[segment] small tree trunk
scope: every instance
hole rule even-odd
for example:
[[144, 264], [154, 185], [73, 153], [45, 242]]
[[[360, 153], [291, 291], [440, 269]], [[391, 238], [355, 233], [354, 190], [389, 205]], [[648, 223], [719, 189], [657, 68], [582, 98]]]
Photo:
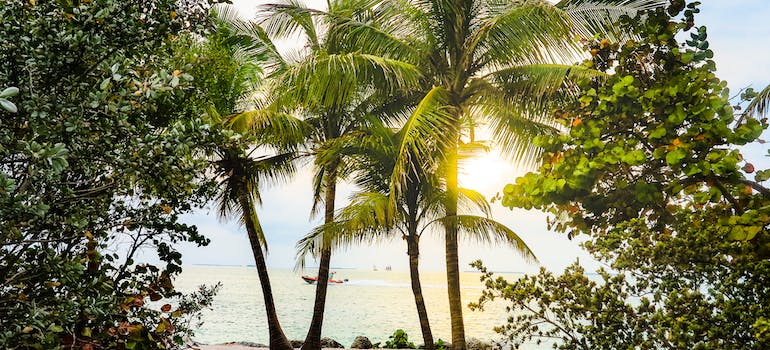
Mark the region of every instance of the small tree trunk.
[[263, 295], [266, 310], [269, 333], [269, 343], [270, 349], [288, 350], [293, 349], [290, 343], [281, 328], [275, 307], [272, 291], [263, 251], [259, 240], [259, 236], [258, 232], [261, 231], [261, 226], [258, 221], [253, 203], [248, 197], [247, 193], [242, 192], [239, 196], [239, 200], [244, 217], [244, 222], [246, 226], [251, 247], [253, 253]]
[[[321, 339], [326, 296], [328, 287], [329, 271], [331, 256], [331, 248], [325, 244], [322, 248], [317, 279], [317, 285], [312, 319], [306, 338], [302, 346], [302, 350], [314, 350], [321, 349], [320, 339]], [[325, 196], [325, 223], [330, 223], [334, 221], [334, 209], [336, 193], [336, 167], [328, 172], [326, 181]]]
[[416, 232], [411, 232], [413, 230], [410, 228], [410, 233], [407, 237], [408, 250], [411, 284], [414, 296], [422, 333], [426, 350], [434, 350], [434, 342], [429, 322], [428, 314], [422, 292], [418, 266], [419, 262], [419, 245], [417, 239]]

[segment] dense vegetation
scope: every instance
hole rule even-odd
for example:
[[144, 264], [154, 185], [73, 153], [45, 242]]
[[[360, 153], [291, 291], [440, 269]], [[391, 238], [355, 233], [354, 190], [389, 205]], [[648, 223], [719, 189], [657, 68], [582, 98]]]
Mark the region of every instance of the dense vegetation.
[[[767, 231], [770, 190], [761, 183], [768, 179], [768, 171], [757, 171], [743, 155], [739, 146], [756, 141], [767, 125], [748, 114], [735, 114], [725, 82], [717, 78], [705, 27], [692, 26], [698, 3], [691, 4], [624, 21], [632, 30], [641, 34], [642, 40], [614, 43], [605, 40], [586, 42], [594, 57], [584, 64], [615, 71], [606, 83], [585, 81], [579, 101], [559, 112], [570, 127], [568, 135], [539, 139], [546, 151], [539, 172], [525, 175], [506, 187], [503, 204], [510, 207], [537, 208], [552, 214], [550, 226], [570, 237], [588, 236], [584, 246], [595, 258], [608, 264], [612, 270], [599, 272], [598, 278], [589, 277], [577, 262], [558, 275], [545, 271], [511, 283], [486, 275], [488, 289], [480, 303], [499, 297], [509, 301], [512, 309], [522, 312], [498, 330], [517, 342], [555, 339], [559, 349], [763, 349], [768, 347], [768, 289], [770, 238]], [[683, 17], [678, 22], [670, 19], [683, 9]], [[684, 34], [689, 38], [682, 45], [676, 40]]]
[[[563, 349], [766, 348], [770, 342], [770, 315], [768, 309], [770, 190], [761, 183], [770, 178], [770, 170], [758, 170], [742, 156], [739, 146], [755, 141], [766, 127], [768, 89], [743, 93], [751, 101], [743, 114], [735, 113], [724, 81], [717, 79], [705, 28], [693, 26], [698, 4], [679, 0], [597, 1], [408, 1], [338, 0], [319, 11], [291, 0], [261, 7], [257, 22], [239, 19], [231, 8], [193, 0], [3, 1], [0, 14], [0, 170], [0, 347], [25, 349], [74, 348], [160, 349], [180, 346], [192, 333], [189, 320], [210, 303], [216, 288], [205, 287], [186, 297], [174, 290], [173, 279], [181, 270], [180, 242], [209, 243], [194, 227], [180, 222], [180, 215], [216, 201], [221, 217], [239, 219], [248, 234], [265, 303], [271, 349], [291, 349], [277, 316], [265, 260], [267, 239], [256, 212], [262, 185], [291, 177], [302, 159], [313, 160], [314, 211], [323, 212], [324, 222], [299, 243], [300, 265], [307, 254], [321, 258], [313, 316], [303, 348], [320, 348], [330, 258], [334, 248], [396, 236], [405, 239], [415, 301], [426, 349], [441, 348], [445, 344], [434, 341], [419, 279], [420, 236], [431, 229], [444, 231], [453, 349], [466, 348], [459, 283], [458, 236], [508, 245], [528, 259], [537, 259], [516, 233], [491, 218], [490, 204], [477, 192], [459, 187], [458, 172], [465, 161], [487, 150], [492, 142], [477, 139], [477, 131], [486, 123], [494, 139], [518, 164], [540, 164], [540, 168], [505, 187], [502, 205], [551, 212], [550, 226], [569, 237], [586, 236], [585, 249], [613, 268], [592, 279], [576, 263], [559, 276], [545, 271], [512, 283], [484, 274], [488, 288], [477, 307], [494, 298], [504, 298], [521, 314], [499, 329], [516, 342], [556, 338]], [[340, 180], [348, 180], [360, 188], [344, 208], [334, 207]], [[300, 35], [307, 45], [289, 57], [273, 42]], [[136, 264], [138, 250], [154, 249], [161, 264]], [[414, 346], [402, 330], [393, 335], [385, 347]]]
[[[181, 271], [181, 257], [174, 244], [183, 241], [204, 245], [208, 242], [194, 227], [178, 223], [179, 216], [210, 200], [209, 179], [205, 179], [205, 147], [220, 143], [219, 136], [209, 131], [192, 102], [198, 95], [184, 64], [174, 56], [178, 37], [202, 31], [208, 5], [170, 1], [104, 1], [80, 2], [4, 1], [0, 9], [0, 83], [18, 89], [18, 94], [4, 94], [0, 116], [0, 276], [0, 348], [164, 348], [180, 342], [188, 332], [186, 317], [210, 300], [211, 290], [205, 288], [196, 296], [169, 303], [168, 298], [176, 295], [171, 279]], [[162, 264], [158, 266], [134, 264], [133, 256], [141, 246], [154, 248]]]

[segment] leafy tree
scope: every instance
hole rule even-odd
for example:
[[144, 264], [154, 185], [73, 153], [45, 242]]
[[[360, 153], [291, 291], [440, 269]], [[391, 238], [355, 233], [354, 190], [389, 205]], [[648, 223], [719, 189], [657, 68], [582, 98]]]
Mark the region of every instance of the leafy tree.
[[[0, 113], [0, 275], [0, 348], [171, 348], [190, 333], [183, 318], [211, 300], [210, 289], [174, 306], [146, 306], [146, 302], [176, 296], [171, 279], [181, 271], [181, 257], [173, 245], [186, 240], [203, 246], [208, 242], [195, 228], [178, 222], [179, 216], [207, 202], [211, 194], [211, 181], [203, 176], [207, 167], [206, 150], [221, 138], [191, 111], [177, 106], [187, 105], [192, 78], [172, 57], [177, 39], [189, 33], [200, 33], [205, 29], [206, 3], [161, 0], [149, 1], [5, 1], [0, 8], [0, 61], [0, 82], [19, 89], [12, 106], [3, 101]], [[142, 247], [154, 247], [163, 265], [134, 264], [135, 253]]]
[[[389, 182], [396, 160], [398, 140], [404, 135], [400, 132], [394, 134], [387, 128], [373, 128], [368, 136], [351, 140], [342, 150], [348, 155], [358, 157], [353, 171], [355, 183], [363, 189], [351, 198], [351, 203], [337, 212], [334, 222], [320, 226], [300, 241], [298, 258], [300, 264], [304, 263], [306, 254], [315, 253], [314, 248], [323, 246], [342, 247], [357, 243], [377, 241], [399, 236], [406, 241], [409, 261], [411, 284], [426, 349], [434, 349], [434, 343], [419, 277], [419, 241], [423, 234], [442, 227], [451, 220], [457, 220], [462, 231], [468, 239], [483, 242], [506, 242], [528, 259], [534, 259], [534, 255], [522, 240], [507, 227], [491, 219], [491, 209], [483, 196], [475, 191], [461, 188], [461, 206], [464, 213], [454, 218], [445, 216], [443, 202], [447, 193], [441, 189], [438, 177], [432, 171], [423, 171], [417, 163], [412, 166], [407, 182], [396, 201], [395, 209], [390, 205]], [[473, 214], [480, 211], [484, 216]]]
[[[516, 341], [557, 339], [557, 349], [614, 349], [618, 347], [640, 349], [762, 349], [768, 347], [768, 279], [770, 236], [767, 231], [770, 190], [760, 183], [768, 178], [767, 172], [757, 172], [754, 180], [749, 179], [755, 166], [745, 161], [738, 147], [756, 140], [766, 125], [748, 115], [736, 122], [726, 83], [717, 78], [705, 27], [693, 27], [698, 3], [673, 2], [666, 12], [659, 10], [624, 22], [626, 27], [641, 34], [642, 40], [619, 43], [598, 40], [586, 43], [595, 56], [585, 64], [615, 71], [606, 83], [591, 81], [582, 83], [579, 101], [559, 113], [571, 127], [568, 135], [539, 139], [545, 150], [539, 172], [526, 175], [504, 189], [503, 204], [510, 207], [535, 208], [551, 212], [550, 226], [571, 236], [588, 235], [584, 247], [598, 259], [608, 263], [618, 276], [601, 271], [598, 283], [575, 264], [557, 278], [545, 271], [512, 283], [487, 279], [488, 289], [481, 302], [500, 296], [512, 303], [512, 309], [524, 312], [515, 321], [499, 329]], [[688, 33], [690, 39], [680, 45], [675, 38]], [[683, 17], [679, 22], [673, 18], [682, 12]]]

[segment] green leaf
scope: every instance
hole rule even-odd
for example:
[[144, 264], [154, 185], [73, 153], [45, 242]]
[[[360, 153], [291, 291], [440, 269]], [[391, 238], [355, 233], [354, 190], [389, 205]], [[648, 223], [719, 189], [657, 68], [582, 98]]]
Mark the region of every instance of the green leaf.
[[19, 89], [15, 87], [9, 87], [0, 92], [0, 98], [6, 98], [15, 96], [19, 93]]
[[0, 107], [11, 113], [16, 113], [19, 111], [18, 110], [15, 104], [3, 98], [0, 98]]
[[757, 172], [755, 176], [755, 180], [759, 182], [762, 182], [767, 180], [770, 179], [770, 169], [765, 170], [757, 171]]
[[649, 137], [650, 139], [654, 139], [661, 138], [666, 135], [667, 131], [666, 128], [661, 126], [661, 127], [656, 128], [655, 130], [650, 133]]
[[682, 159], [686, 156], [687, 152], [680, 148], [678, 148], [674, 150], [667, 153], [666, 157], [666, 161], [668, 165], [676, 165], [680, 163]]

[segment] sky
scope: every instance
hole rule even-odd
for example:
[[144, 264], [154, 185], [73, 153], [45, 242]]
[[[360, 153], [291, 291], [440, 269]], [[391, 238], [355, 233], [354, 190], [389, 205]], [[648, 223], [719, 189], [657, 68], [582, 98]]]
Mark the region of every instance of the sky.
[[[715, 54], [718, 76], [728, 82], [733, 94], [741, 88], [751, 86], [759, 90], [770, 83], [770, 6], [768, 0], [702, 0], [701, 13], [696, 16], [696, 25], [707, 25], [709, 34], [708, 39]], [[492, 271], [536, 272], [540, 266], [558, 272], [578, 259], [590, 271], [602, 266], [580, 248], [576, 240], [569, 241], [565, 235], [549, 231], [546, 226], [546, 215], [536, 211], [510, 210], [501, 206], [499, 202], [492, 205], [494, 218], [512, 228], [529, 246], [538, 258], [540, 263], [526, 263], [511, 248], [480, 245], [472, 242], [462, 242], [460, 249], [460, 271], [471, 270], [467, 263], [480, 258]], [[306, 167], [289, 182], [263, 190], [263, 204], [257, 210], [268, 240], [267, 265], [272, 268], [292, 268], [295, 264], [295, 242], [320, 223], [320, 218], [310, 219], [312, 191], [310, 170]], [[203, 209], [182, 218], [186, 223], [194, 224], [212, 241], [208, 247], [181, 246], [184, 264], [205, 264], [244, 265], [253, 264], [253, 258], [245, 231], [235, 220], [222, 222], [216, 216], [214, 210]], [[333, 252], [331, 267], [367, 269], [389, 265], [395, 270], [408, 270], [405, 241], [396, 239], [391, 242], [368, 246], [357, 246]], [[518, 169], [504, 161], [494, 151], [467, 166], [460, 180], [467, 187], [474, 188], [489, 198], [501, 190], [505, 184], [513, 182], [526, 169]], [[420, 266], [423, 271], [444, 271], [444, 245], [439, 233], [422, 238]], [[760, 167], [770, 167], [765, 146], [752, 146], [745, 151], [746, 157]], [[235, 4], [244, 17], [251, 17], [259, 1], [235, 0]], [[337, 208], [344, 206], [354, 187], [343, 183], [338, 190]], [[310, 6], [322, 8], [326, 1], [312, 0]], [[289, 42], [284, 44], [290, 46], [299, 44]]]

